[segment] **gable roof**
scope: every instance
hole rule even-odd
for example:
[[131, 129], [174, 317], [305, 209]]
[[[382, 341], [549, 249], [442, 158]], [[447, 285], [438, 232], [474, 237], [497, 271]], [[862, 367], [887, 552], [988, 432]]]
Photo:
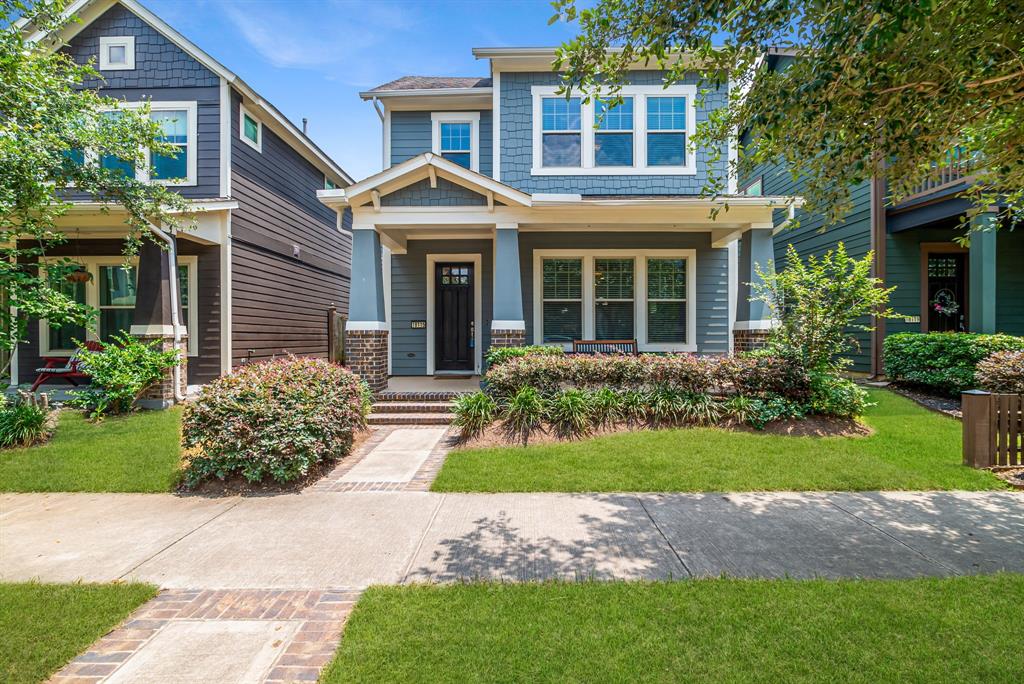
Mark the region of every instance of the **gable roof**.
[[445, 89], [472, 88], [488, 88], [492, 86], [492, 78], [473, 77], [416, 76], [405, 76], [376, 87], [366, 92], [373, 93], [400, 90]]
[[428, 178], [435, 184], [439, 177], [488, 197], [492, 201], [496, 198], [507, 204], [528, 207], [532, 202], [530, 195], [477, 172], [468, 169], [431, 152], [427, 152], [416, 156], [343, 189], [318, 191], [318, 198], [327, 206], [358, 206], [371, 201], [378, 203], [380, 197]]
[[[337, 183], [350, 184], [354, 182], [352, 177], [272, 104], [261, 96], [237, 75], [197, 46], [136, 0], [75, 0], [69, 4], [64, 13], [66, 17], [76, 16], [82, 20], [78, 23], [69, 24], [60, 36], [65, 41], [69, 41], [115, 4], [119, 4], [135, 14], [159, 33], [242, 94], [247, 108], [254, 109], [268, 118], [267, 124], [294, 149], [316, 166], [326, 167], [335, 177], [330, 179]], [[15, 25], [28, 32], [28, 41], [36, 42], [47, 36], [41, 31], [34, 30], [24, 18]]]

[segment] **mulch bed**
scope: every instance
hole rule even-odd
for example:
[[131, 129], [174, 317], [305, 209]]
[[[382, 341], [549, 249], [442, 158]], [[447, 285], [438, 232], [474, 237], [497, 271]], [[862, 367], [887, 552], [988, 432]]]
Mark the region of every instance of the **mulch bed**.
[[[814, 416], [803, 420], [793, 420], [777, 421], [766, 426], [764, 430], [757, 430], [746, 425], [731, 422], [719, 424], [713, 427], [739, 432], [800, 437], [863, 437], [875, 433], [870, 427], [853, 419], [846, 419], [818, 416]], [[515, 446], [519, 443], [510, 442], [503, 432], [499, 423], [495, 423], [477, 437], [470, 440], [459, 440], [454, 443], [457, 449], [470, 449]], [[615, 434], [648, 430], [640, 426], [619, 423], [612, 426], [595, 430], [586, 435], [585, 439]], [[537, 431], [529, 437], [529, 445], [540, 445], [562, 443], [570, 440], [561, 438], [552, 431], [548, 430], [543, 432]]]
[[920, 405], [933, 411], [958, 419], [962, 419], [961, 403], [959, 399], [946, 396], [933, 394], [920, 389], [896, 384], [889, 384], [888, 389], [914, 401]]
[[1024, 490], [1024, 467], [1012, 468], [994, 469], [993, 472], [997, 477], [1004, 480], [1013, 487], [1020, 490]]
[[[315, 465], [305, 476], [294, 481], [284, 484], [271, 481], [260, 483], [251, 483], [239, 474], [232, 475], [223, 480], [208, 479], [190, 490], [183, 485], [178, 488], [178, 494], [186, 496], [215, 497], [238, 496], [265, 496], [296, 493], [300, 492], [331, 472], [337, 465], [337, 461], [325, 461]], [[355, 433], [352, 447], [348, 456], [357, 452], [361, 445], [373, 434], [369, 428]]]

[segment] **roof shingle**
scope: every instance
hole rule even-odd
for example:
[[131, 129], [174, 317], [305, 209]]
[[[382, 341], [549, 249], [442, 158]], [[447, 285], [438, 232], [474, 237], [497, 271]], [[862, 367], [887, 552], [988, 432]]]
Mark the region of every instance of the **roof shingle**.
[[402, 90], [448, 89], [457, 88], [484, 88], [491, 87], [492, 83], [491, 78], [473, 77], [442, 77], [420, 76], [405, 76], [374, 88], [367, 92], [376, 92]]

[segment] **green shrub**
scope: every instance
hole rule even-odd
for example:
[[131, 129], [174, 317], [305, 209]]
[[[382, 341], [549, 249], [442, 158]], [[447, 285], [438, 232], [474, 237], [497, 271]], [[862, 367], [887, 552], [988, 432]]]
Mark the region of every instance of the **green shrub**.
[[181, 358], [177, 350], [164, 351], [157, 348], [159, 342], [143, 342], [127, 333], [115, 333], [112, 337], [112, 342], [101, 351], [79, 350], [80, 368], [90, 376], [91, 385], [88, 390], [75, 391], [71, 405], [86, 411], [92, 418], [100, 418], [108, 414], [120, 414], [132, 410], [137, 399], [152, 385], [162, 379], [167, 371], [180, 363]]
[[580, 389], [567, 389], [560, 393], [550, 401], [547, 410], [548, 420], [558, 437], [573, 439], [578, 438], [588, 433], [592, 426], [592, 411], [589, 395]]
[[460, 429], [460, 438], [465, 439], [470, 439], [479, 435], [494, 422], [498, 408], [494, 400], [488, 395], [482, 392], [457, 396], [453, 404], [454, 415], [453, 424]]
[[734, 420], [739, 423], [748, 423], [754, 412], [754, 399], [746, 396], [738, 395], [732, 397], [725, 402], [724, 408], [725, 414]]
[[976, 370], [976, 379], [981, 388], [992, 392], [1024, 394], [1024, 351], [1002, 351], [991, 354], [978, 363]]
[[650, 409], [647, 395], [643, 392], [634, 390], [627, 390], [621, 394], [619, 410], [622, 418], [630, 427], [634, 427], [645, 424], [649, 420]]
[[822, 415], [849, 418], [861, 415], [869, 405], [867, 392], [852, 381], [846, 378], [838, 377], [828, 373], [817, 372], [811, 374], [810, 386], [811, 390], [808, 406], [811, 413]]
[[669, 386], [662, 385], [653, 390], [648, 396], [649, 414], [649, 420], [653, 426], [671, 426], [682, 422], [686, 407], [686, 401], [687, 395], [683, 392]]
[[806, 417], [806, 409], [800, 404], [781, 397], [776, 397], [768, 399], [752, 399], [746, 423], [758, 430], [762, 430], [771, 422], [788, 419], [802, 419]]
[[764, 349], [732, 357], [723, 361], [718, 369], [723, 383], [731, 384], [734, 394], [755, 398], [769, 399], [776, 396], [781, 396], [793, 401], [806, 401], [810, 394], [810, 376], [798, 360], [773, 354]]
[[512, 358], [520, 358], [526, 356], [559, 356], [564, 355], [564, 351], [560, 346], [538, 345], [529, 345], [531, 346], [508, 347], [496, 347], [492, 346], [488, 351], [485, 357], [488, 367], [497, 366]]
[[717, 422], [722, 416], [722, 407], [709, 394], [703, 394], [685, 393], [683, 399], [681, 417], [685, 423], [697, 425], [711, 425]]
[[0, 447], [29, 447], [44, 440], [48, 433], [50, 410], [32, 402], [20, 398], [10, 401], [0, 394]]
[[543, 421], [546, 416], [546, 409], [544, 399], [535, 388], [527, 386], [520, 389], [512, 396], [504, 410], [503, 430], [507, 438], [511, 440], [521, 442], [523, 446], [527, 445], [529, 437], [536, 431], [542, 428]]
[[608, 427], [622, 420], [624, 416], [622, 396], [611, 388], [605, 387], [593, 392], [590, 397], [590, 405], [593, 424], [600, 428]]
[[886, 374], [893, 380], [925, 387], [944, 394], [953, 395], [976, 386], [975, 372], [979, 362], [997, 351], [1024, 351], [1024, 338], [1001, 334], [993, 335], [962, 333], [900, 333], [887, 336], [884, 343], [884, 360]]
[[363, 397], [360, 380], [346, 369], [321, 359], [289, 357], [245, 366], [204, 386], [199, 397], [185, 405], [182, 425], [184, 446], [191, 451], [185, 473], [185, 484], [192, 486], [209, 477], [223, 478], [238, 473], [254, 484], [269, 479], [284, 484], [304, 476], [317, 464], [346, 456], [351, 449], [354, 432], [364, 426]]

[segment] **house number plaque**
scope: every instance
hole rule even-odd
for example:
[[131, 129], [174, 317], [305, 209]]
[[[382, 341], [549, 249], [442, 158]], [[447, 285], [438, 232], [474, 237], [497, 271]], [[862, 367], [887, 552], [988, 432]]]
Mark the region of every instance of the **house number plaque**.
[[426, 320], [414, 320], [410, 322], [410, 327], [413, 329], [426, 329]]

